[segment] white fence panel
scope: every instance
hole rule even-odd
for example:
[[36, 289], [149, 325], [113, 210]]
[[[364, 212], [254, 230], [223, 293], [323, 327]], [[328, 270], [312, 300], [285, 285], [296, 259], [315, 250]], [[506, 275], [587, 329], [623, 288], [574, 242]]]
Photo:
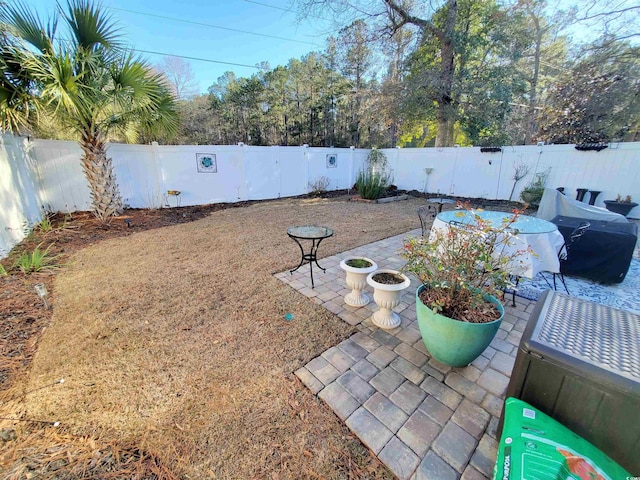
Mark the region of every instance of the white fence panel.
[[88, 210], [91, 208], [91, 199], [89, 187], [83, 172], [80, 159], [82, 152], [76, 141], [35, 140], [32, 143], [32, 152], [36, 159], [40, 175], [40, 185], [47, 210], [68, 212]]
[[3, 134], [0, 139], [0, 258], [5, 257], [13, 247], [25, 237], [33, 226], [41, 220], [43, 215], [42, 200], [37, 182], [37, 173], [34, 160], [29, 151], [26, 139]]
[[297, 196], [305, 193], [308, 189], [304, 148], [300, 147], [270, 147], [277, 159], [280, 176], [280, 187], [279, 196], [284, 197]]
[[349, 175], [349, 180], [346, 188], [351, 188], [355, 184], [359, 172], [364, 170], [368, 166], [367, 161], [370, 150], [366, 149], [351, 149], [352, 153], [352, 159], [351, 167]]
[[[182, 206], [197, 205], [226, 202], [236, 202], [247, 198], [242, 147], [236, 146], [181, 146], [157, 146], [160, 184], [165, 195], [168, 190], [177, 190], [181, 192], [180, 201]], [[215, 168], [205, 172], [198, 171], [198, 163], [196, 159], [215, 155]], [[174, 206], [175, 199], [166, 197], [167, 205]]]
[[[432, 148], [416, 149], [400, 149], [397, 155], [390, 149], [384, 150], [394, 171], [394, 183], [402, 189], [459, 196], [498, 199], [508, 199], [513, 187], [514, 165], [527, 164], [531, 172], [516, 185], [512, 200], [518, 201], [520, 193], [540, 173], [549, 172], [547, 186], [551, 188], [565, 187], [565, 193], [574, 199], [577, 187], [602, 191], [595, 204], [604, 207], [604, 200], [615, 198], [619, 192], [622, 196], [631, 195], [634, 200], [640, 200], [640, 143], [613, 144], [601, 152], [575, 150], [574, 145], [506, 146], [498, 153], [482, 153], [479, 148], [466, 147], [437, 149]], [[640, 217], [640, 207], [636, 207], [630, 214], [631, 219]], [[432, 168], [431, 173], [427, 176], [425, 168]], [[584, 200], [589, 201], [589, 193]]]
[[429, 178], [431, 185], [427, 185], [427, 175], [424, 169], [428, 166], [433, 167], [429, 163], [425, 149], [383, 149], [382, 152], [387, 156], [387, 160], [391, 170], [392, 178], [392, 182], [400, 188], [408, 190], [416, 190], [421, 192], [433, 185], [432, 173]]
[[278, 162], [278, 157], [275, 151], [272, 147], [250, 147], [246, 146], [241, 148], [243, 149], [245, 170], [245, 175], [247, 190], [247, 199], [252, 200], [270, 199], [280, 197], [280, 166]]
[[313, 188], [310, 186], [317, 184], [323, 177], [329, 180], [327, 190], [336, 190], [349, 188], [348, 182], [351, 170], [351, 165], [353, 160], [351, 149], [327, 148], [315, 148], [306, 148], [306, 153], [308, 169], [307, 174], [308, 191]]
[[158, 208], [162, 206], [165, 192], [162, 186], [156, 156], [158, 147], [145, 145], [111, 144], [108, 148], [108, 155], [112, 158], [117, 181], [124, 204], [132, 208]]

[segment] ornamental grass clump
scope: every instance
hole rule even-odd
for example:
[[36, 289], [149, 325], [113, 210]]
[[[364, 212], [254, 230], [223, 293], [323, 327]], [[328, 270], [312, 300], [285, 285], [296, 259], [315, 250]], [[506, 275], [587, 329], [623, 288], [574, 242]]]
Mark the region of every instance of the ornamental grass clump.
[[419, 295], [420, 300], [435, 312], [456, 320], [475, 323], [482, 323], [495, 320], [501, 316], [496, 307], [486, 299], [489, 294], [499, 298], [506, 288], [514, 288], [509, 271], [519, 264], [519, 256], [526, 252], [514, 248], [514, 237], [518, 232], [511, 226], [516, 222], [522, 211], [514, 210], [512, 214], [506, 214], [500, 225], [493, 225], [479, 216], [477, 211], [470, 209], [468, 205], [459, 204], [458, 208], [464, 209], [457, 214], [460, 220], [450, 225], [449, 230], [433, 229], [429, 237], [410, 237], [406, 239], [402, 256], [408, 261], [402, 270], [415, 274], [424, 286]]
[[362, 198], [372, 200], [380, 198], [385, 192], [389, 181], [388, 176], [382, 173], [377, 173], [369, 171], [359, 171], [356, 181], [356, 187], [359, 194]]
[[366, 168], [358, 173], [355, 186], [361, 198], [375, 200], [383, 196], [391, 182], [391, 176], [387, 171], [388, 166], [386, 154], [374, 147], [369, 153], [367, 160], [367, 164]]

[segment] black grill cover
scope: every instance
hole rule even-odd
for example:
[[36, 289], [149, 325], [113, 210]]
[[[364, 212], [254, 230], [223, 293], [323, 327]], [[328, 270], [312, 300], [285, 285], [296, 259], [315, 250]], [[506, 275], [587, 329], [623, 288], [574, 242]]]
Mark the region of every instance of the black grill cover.
[[633, 223], [621, 223], [562, 216], [558, 216], [551, 220], [556, 225], [567, 242], [572, 231], [583, 221], [588, 221], [591, 225], [579, 242], [572, 247], [567, 261], [561, 262], [561, 270], [563, 274], [585, 278], [602, 283], [619, 283], [623, 281], [628, 271], [637, 239], [638, 226]]

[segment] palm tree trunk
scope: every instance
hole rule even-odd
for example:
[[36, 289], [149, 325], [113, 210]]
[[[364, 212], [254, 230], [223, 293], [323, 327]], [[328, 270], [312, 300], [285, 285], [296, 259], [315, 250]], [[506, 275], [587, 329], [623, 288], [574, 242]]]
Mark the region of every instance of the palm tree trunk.
[[81, 159], [85, 175], [90, 187], [94, 214], [104, 224], [108, 223], [112, 217], [123, 212], [123, 203], [115, 177], [111, 158], [107, 158], [106, 143], [99, 132], [92, 131], [84, 132], [79, 143], [83, 151]]

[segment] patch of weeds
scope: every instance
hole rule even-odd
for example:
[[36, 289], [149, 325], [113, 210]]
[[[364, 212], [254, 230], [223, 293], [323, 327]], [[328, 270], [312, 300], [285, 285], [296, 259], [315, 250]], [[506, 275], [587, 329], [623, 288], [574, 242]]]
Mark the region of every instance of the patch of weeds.
[[58, 256], [50, 256], [48, 252], [53, 244], [49, 245], [45, 250], [41, 250], [42, 242], [36, 246], [32, 252], [24, 251], [14, 263], [14, 268], [18, 268], [21, 272], [25, 274], [58, 268], [58, 264], [54, 263]]
[[309, 182], [308, 184], [310, 192], [309, 193], [313, 195], [321, 194], [327, 191], [331, 181], [328, 177], [322, 176], [312, 182]]
[[0, 276], [7, 276], [8, 274], [7, 270], [5, 268], [1, 263], [0, 266]]
[[35, 230], [36, 230], [44, 234], [51, 232], [53, 229], [53, 225], [51, 220], [51, 216], [48, 214], [36, 225]]

